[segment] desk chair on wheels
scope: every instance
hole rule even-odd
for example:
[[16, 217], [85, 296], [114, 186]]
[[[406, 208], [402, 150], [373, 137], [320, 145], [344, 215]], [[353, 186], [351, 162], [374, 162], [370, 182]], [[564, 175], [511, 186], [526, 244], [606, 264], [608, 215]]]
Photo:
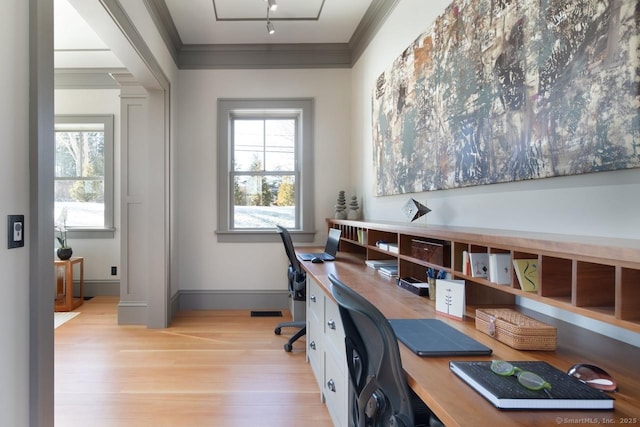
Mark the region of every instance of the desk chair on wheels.
[[330, 273], [329, 279], [332, 284], [331, 292], [338, 305], [345, 333], [345, 343], [347, 364], [351, 387], [353, 391], [351, 413], [351, 426], [360, 427], [387, 427], [440, 426], [442, 425], [415, 393], [408, 387], [402, 365], [396, 336], [386, 317], [373, 305]]
[[[277, 225], [278, 230], [284, 245], [286, 253], [290, 263], [287, 274], [288, 280], [288, 287], [291, 298], [295, 301], [306, 301], [306, 273], [302, 268], [295, 254], [293, 245], [287, 229], [281, 226]], [[275, 335], [280, 335], [282, 328], [287, 327], [300, 328], [285, 344], [284, 348], [286, 352], [291, 352], [293, 347], [293, 343], [306, 334], [306, 319], [300, 321], [282, 322], [277, 325], [274, 331]]]

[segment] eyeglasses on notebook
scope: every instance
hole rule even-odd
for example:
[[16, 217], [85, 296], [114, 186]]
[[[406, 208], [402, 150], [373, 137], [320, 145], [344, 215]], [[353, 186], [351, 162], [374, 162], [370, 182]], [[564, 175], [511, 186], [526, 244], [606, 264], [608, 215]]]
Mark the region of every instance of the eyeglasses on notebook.
[[519, 384], [527, 389], [535, 391], [542, 390], [546, 393], [549, 398], [553, 398], [549, 390], [551, 389], [551, 384], [537, 374], [517, 367], [508, 362], [499, 360], [492, 360], [490, 369], [495, 374], [503, 376], [516, 376]]

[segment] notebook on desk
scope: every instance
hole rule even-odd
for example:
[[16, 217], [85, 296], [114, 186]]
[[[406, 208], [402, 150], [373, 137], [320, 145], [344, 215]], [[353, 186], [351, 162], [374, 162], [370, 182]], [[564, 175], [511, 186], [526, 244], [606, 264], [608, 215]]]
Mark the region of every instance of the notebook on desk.
[[334, 261], [339, 246], [341, 234], [341, 229], [330, 228], [325, 247], [324, 252], [320, 253], [298, 253], [299, 258], [305, 261], [309, 261], [315, 258], [319, 258], [325, 261]]
[[398, 339], [417, 355], [422, 356], [438, 357], [447, 356], [479, 356], [491, 354], [491, 349], [441, 321], [437, 319], [390, 319], [389, 321]]
[[492, 362], [484, 361], [450, 361], [450, 370], [495, 406], [500, 409], [614, 409], [614, 400], [612, 396], [604, 392], [592, 388], [573, 377], [545, 362], [539, 361], [512, 361], [511, 364], [524, 371], [531, 371], [539, 376], [552, 385], [548, 391], [528, 389], [520, 384], [517, 377], [513, 375], [503, 376], [493, 373], [490, 367]]

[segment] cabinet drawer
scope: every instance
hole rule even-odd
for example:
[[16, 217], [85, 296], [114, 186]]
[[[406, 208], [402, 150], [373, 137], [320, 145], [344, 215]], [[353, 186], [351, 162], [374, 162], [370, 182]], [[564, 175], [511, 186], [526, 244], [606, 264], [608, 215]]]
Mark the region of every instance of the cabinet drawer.
[[324, 315], [324, 298], [325, 293], [314, 280], [309, 279], [308, 283], [307, 296], [307, 312], [315, 315], [317, 319], [322, 320]]
[[338, 361], [334, 352], [325, 351], [325, 375], [322, 389], [326, 404], [332, 419], [334, 426], [348, 426], [348, 398], [349, 394], [348, 385], [348, 378], [344, 369], [345, 362], [341, 357]]
[[344, 332], [339, 311], [338, 306], [334, 301], [326, 297], [325, 302], [324, 330], [326, 339], [325, 343], [325, 347], [332, 347], [332, 351], [336, 352], [336, 354], [343, 355], [345, 354]]
[[307, 358], [320, 388], [322, 388], [323, 375], [322, 370], [323, 366], [322, 357], [323, 352], [322, 339], [322, 325], [318, 319], [312, 314], [307, 318]]

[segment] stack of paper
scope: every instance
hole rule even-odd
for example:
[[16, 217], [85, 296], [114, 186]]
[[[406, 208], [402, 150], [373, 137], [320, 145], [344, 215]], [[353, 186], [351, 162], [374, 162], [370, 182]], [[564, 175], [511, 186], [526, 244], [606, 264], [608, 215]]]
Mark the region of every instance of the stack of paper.
[[380, 273], [388, 277], [397, 277], [398, 275], [398, 266], [396, 265], [387, 265], [385, 266], [381, 266], [378, 270]]
[[388, 259], [384, 260], [366, 260], [365, 263], [368, 266], [377, 270], [381, 267], [386, 266], [397, 266], [397, 260], [393, 260]]

